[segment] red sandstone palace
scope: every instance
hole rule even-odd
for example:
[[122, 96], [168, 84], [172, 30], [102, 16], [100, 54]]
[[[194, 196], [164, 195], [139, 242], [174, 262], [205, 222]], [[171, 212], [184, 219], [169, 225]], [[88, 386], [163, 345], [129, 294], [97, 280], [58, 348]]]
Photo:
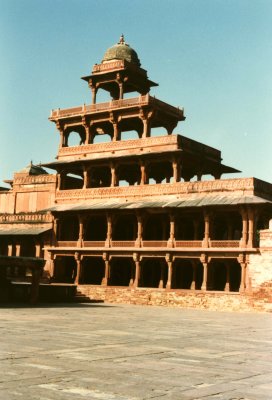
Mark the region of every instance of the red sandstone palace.
[[[179, 122], [185, 119], [183, 109], [174, 107], [150, 95], [150, 89], [158, 84], [150, 80], [141, 65], [137, 54], [121, 37], [119, 43], [107, 50], [100, 64], [95, 64], [91, 74], [82, 78], [87, 82], [92, 94], [92, 104], [53, 110], [49, 118], [55, 125], [61, 137], [56, 160], [41, 166], [31, 165], [14, 174], [13, 180], [5, 181], [11, 185], [10, 189], [0, 188], [0, 254], [37, 257], [45, 257], [46, 263], [43, 280], [52, 283], [76, 284], [85, 295], [96, 299], [151, 304], [174, 304], [184, 306], [206, 306], [212, 308], [224, 298], [224, 304], [247, 310], [255, 297], [255, 306], [261, 308], [265, 301], [268, 307], [270, 297], [272, 262], [272, 223], [272, 184], [253, 178], [224, 179], [223, 175], [239, 171], [222, 163], [221, 151], [173, 132]], [[98, 91], [108, 91], [109, 101], [101, 103], [96, 101]], [[24, 279], [20, 271], [13, 271], [13, 279]], [[204, 175], [213, 177], [207, 181]], [[44, 168], [54, 171], [49, 174]]]

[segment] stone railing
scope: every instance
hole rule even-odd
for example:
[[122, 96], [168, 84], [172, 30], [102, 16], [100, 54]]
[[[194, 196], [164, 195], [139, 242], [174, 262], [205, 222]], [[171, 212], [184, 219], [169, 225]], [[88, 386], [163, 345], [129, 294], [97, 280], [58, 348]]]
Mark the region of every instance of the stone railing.
[[[186, 249], [193, 248], [195, 249], [206, 248], [205, 242], [200, 240], [177, 240], [169, 245], [168, 241], [162, 240], [143, 240], [140, 245], [135, 241], [126, 241], [122, 240], [116, 241], [112, 240], [109, 245], [106, 241], [82, 241], [82, 248], [131, 248], [135, 247], [148, 248], [167, 248]], [[211, 240], [208, 244], [208, 248], [225, 249], [236, 248], [240, 248], [240, 241], [234, 240]], [[80, 247], [79, 242], [77, 241], [57, 241], [57, 247]]]
[[58, 156], [69, 155], [85, 154], [98, 153], [110, 151], [116, 151], [136, 149], [144, 149], [145, 147], [167, 145], [175, 145], [178, 149], [178, 140], [179, 136], [175, 135], [169, 135], [165, 136], [161, 136], [151, 137], [140, 139], [131, 139], [120, 141], [114, 141], [103, 143], [99, 143], [84, 145], [68, 147], [63, 147], [59, 149]]
[[225, 192], [226, 195], [231, 194], [236, 191], [253, 195], [254, 187], [254, 178], [243, 178], [239, 179], [235, 179], [217, 180], [203, 181], [156, 184], [132, 186], [126, 186], [95, 188], [82, 189], [62, 190], [56, 192], [56, 201], [70, 200], [73, 201], [76, 199], [87, 199], [118, 198], [131, 198], [149, 196], [156, 197], [154, 196], [169, 195], [184, 195], [198, 193], [209, 193], [216, 194], [216, 192]]
[[123, 60], [121, 60], [117, 61], [109, 62], [101, 64], [96, 64], [93, 66], [92, 73], [96, 73], [103, 72], [107, 70], [121, 69], [124, 68], [125, 64]]
[[190, 248], [197, 248], [202, 247], [203, 243], [202, 241], [195, 240], [188, 241], [182, 240], [179, 240], [175, 241], [175, 246], [173, 247]]
[[183, 109], [179, 109], [153, 97], [148, 94], [133, 98], [114, 100], [107, 102], [85, 105], [75, 107], [66, 109], [56, 109], [51, 111], [50, 120], [55, 120], [66, 117], [77, 116], [104, 111], [111, 111], [117, 109], [139, 106], [150, 105], [154, 106], [156, 108], [162, 109], [182, 118], [183, 116]]
[[240, 241], [234, 240], [213, 240], [209, 241], [209, 247], [216, 248], [235, 248], [240, 247]]
[[52, 183], [56, 182], [56, 175], [51, 174], [47, 174], [34, 176], [28, 176], [24, 177], [16, 176], [16, 173], [14, 179], [13, 183], [16, 184], [33, 184], [48, 183]]
[[25, 223], [38, 222], [47, 223], [52, 222], [53, 218], [51, 214], [37, 213], [29, 213], [25, 214], [0, 214], [0, 223]]

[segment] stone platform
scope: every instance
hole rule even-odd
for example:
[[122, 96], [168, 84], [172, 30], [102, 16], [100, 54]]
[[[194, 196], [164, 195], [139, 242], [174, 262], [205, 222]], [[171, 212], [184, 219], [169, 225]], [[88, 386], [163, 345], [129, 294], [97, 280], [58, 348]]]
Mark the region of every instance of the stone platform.
[[0, 400], [67, 400], [71, 399], [106, 400], [145, 400], [149, 399], [178, 400], [216, 399], [227, 400], [270, 400], [272, 391], [271, 351], [272, 347], [272, 325], [271, 314], [253, 313], [234, 313], [129, 305], [97, 304], [61, 304], [36, 306], [36, 308], [7, 306], [0, 309], [1, 342], [0, 347]]

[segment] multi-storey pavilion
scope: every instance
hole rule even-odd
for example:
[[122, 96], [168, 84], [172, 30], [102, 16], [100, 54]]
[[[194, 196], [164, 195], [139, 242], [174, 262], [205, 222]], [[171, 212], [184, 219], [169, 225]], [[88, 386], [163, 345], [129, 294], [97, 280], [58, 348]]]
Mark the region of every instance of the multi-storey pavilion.
[[[260, 254], [260, 236], [268, 228], [272, 213], [272, 185], [254, 178], [221, 179], [221, 175], [240, 171], [222, 164], [221, 151], [172, 132], [179, 122], [185, 119], [183, 109], [174, 107], [150, 95], [150, 89], [158, 85], [147, 78], [147, 72], [142, 68], [137, 54], [124, 40], [122, 35], [118, 43], [106, 51], [101, 64], [95, 64], [91, 75], [81, 78], [87, 81], [92, 93], [92, 104], [65, 109], [53, 110], [49, 119], [55, 123], [60, 135], [60, 143], [56, 160], [43, 166], [56, 171], [56, 175], [45, 175], [47, 182], [54, 182], [54, 196], [50, 188], [45, 202], [53, 220], [51, 241], [44, 242], [48, 273], [54, 282], [74, 282], [79, 285], [98, 286], [106, 290], [110, 287], [147, 288], [158, 288], [167, 290], [189, 289], [203, 291], [245, 292], [251, 289], [255, 274], [249, 267], [250, 259]], [[97, 94], [100, 89], [109, 93], [109, 102], [97, 103]], [[36, 203], [36, 213], [45, 208]], [[76, 145], [70, 141], [76, 137], [78, 141]], [[213, 178], [204, 181], [205, 175]]]

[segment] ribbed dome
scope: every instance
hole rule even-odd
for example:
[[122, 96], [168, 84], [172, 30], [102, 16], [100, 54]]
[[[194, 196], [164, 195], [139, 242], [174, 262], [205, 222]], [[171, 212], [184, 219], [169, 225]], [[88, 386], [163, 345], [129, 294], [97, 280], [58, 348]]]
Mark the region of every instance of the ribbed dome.
[[113, 60], [125, 60], [134, 64], [140, 67], [141, 64], [137, 54], [135, 50], [130, 47], [126, 42], [125, 44], [124, 36], [122, 35], [118, 43], [110, 48], [106, 51], [102, 61], [102, 63], [105, 62]]

